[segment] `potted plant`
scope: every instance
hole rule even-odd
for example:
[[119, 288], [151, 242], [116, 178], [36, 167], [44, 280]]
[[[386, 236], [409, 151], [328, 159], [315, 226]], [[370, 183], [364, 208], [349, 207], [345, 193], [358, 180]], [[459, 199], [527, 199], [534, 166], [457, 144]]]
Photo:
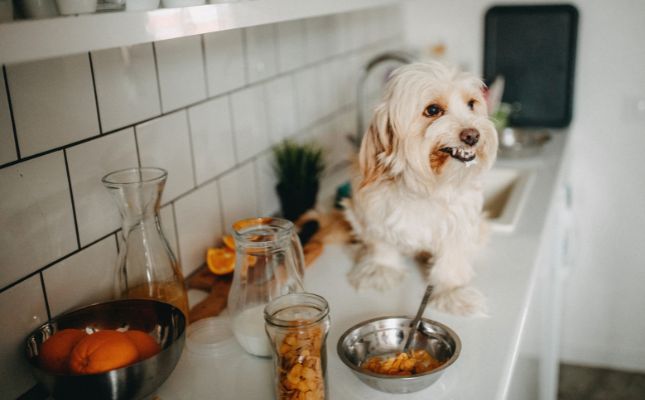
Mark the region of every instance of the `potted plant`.
[[282, 214], [284, 218], [294, 221], [307, 210], [314, 207], [316, 200], [322, 174], [325, 168], [323, 157], [323, 150], [315, 144], [300, 144], [290, 140], [286, 140], [273, 148], [273, 168], [278, 182], [276, 188], [281, 205]]

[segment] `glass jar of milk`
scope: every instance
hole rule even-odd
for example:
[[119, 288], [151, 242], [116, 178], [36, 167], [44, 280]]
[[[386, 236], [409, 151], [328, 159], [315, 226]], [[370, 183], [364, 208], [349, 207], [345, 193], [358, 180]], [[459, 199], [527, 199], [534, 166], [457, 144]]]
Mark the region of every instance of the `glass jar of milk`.
[[288, 220], [267, 217], [241, 220], [232, 224], [236, 250], [236, 263], [234, 276], [228, 299], [228, 307], [232, 320], [233, 333], [240, 345], [249, 353], [257, 356], [268, 357], [273, 353], [265, 332], [263, 311], [267, 303], [281, 295], [303, 291], [303, 281], [304, 261], [301, 244], [295, 234], [293, 224]]

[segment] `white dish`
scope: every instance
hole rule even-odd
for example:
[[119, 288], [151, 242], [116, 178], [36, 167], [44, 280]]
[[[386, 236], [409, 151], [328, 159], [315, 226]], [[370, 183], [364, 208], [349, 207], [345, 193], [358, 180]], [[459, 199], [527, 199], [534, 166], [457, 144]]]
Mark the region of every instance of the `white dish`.
[[144, 11], [153, 10], [159, 8], [160, 0], [126, 0], [126, 11]]
[[162, 0], [162, 4], [164, 8], [173, 8], [186, 7], [204, 5], [206, 2], [206, 0]]
[[97, 6], [97, 0], [56, 0], [58, 7], [58, 9], [61, 15], [68, 15], [83, 14], [92, 13], [96, 12]]

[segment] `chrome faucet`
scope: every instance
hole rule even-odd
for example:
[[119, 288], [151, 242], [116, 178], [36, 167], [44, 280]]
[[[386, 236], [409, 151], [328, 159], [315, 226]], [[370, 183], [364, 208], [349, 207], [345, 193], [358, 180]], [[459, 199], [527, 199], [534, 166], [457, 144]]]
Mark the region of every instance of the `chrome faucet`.
[[370, 73], [377, 66], [385, 62], [395, 61], [400, 63], [403, 65], [411, 63], [415, 61], [417, 58], [410, 53], [403, 51], [389, 51], [375, 56], [367, 62], [361, 70], [361, 74], [358, 81], [356, 102], [357, 110], [357, 130], [354, 136], [350, 136], [349, 139], [356, 148], [359, 148], [366, 128], [364, 122], [365, 84]]

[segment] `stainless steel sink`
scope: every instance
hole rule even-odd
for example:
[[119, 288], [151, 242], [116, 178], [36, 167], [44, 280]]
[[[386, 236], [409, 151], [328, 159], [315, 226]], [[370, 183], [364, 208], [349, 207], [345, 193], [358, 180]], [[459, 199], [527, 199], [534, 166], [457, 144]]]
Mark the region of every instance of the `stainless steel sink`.
[[530, 170], [518, 168], [498, 167], [489, 170], [484, 179], [484, 212], [490, 224], [493, 231], [507, 232], [511, 232], [515, 229], [524, 205], [525, 204], [533, 182], [535, 173]]

